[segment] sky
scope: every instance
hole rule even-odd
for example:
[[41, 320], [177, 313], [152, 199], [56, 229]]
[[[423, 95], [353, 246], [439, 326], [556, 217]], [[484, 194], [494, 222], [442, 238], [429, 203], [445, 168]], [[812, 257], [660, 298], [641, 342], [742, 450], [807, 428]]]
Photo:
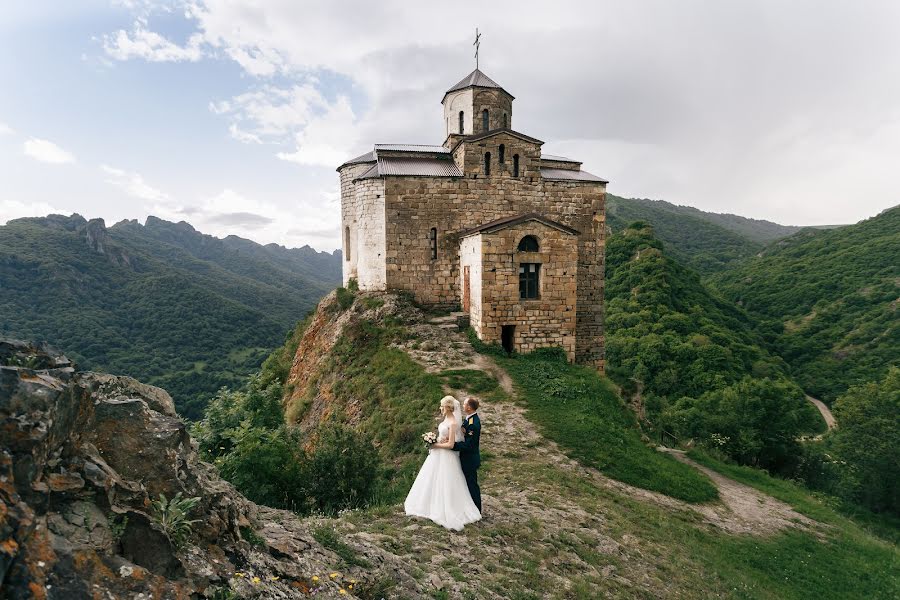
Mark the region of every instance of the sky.
[[186, 220], [202, 232], [329, 251], [339, 246], [340, 210], [337, 165], [382, 143], [443, 143], [442, 93], [474, 69], [474, 28], [481, 30], [480, 68], [514, 96], [515, 129], [544, 141], [543, 152], [582, 160], [584, 169], [609, 180], [608, 192], [622, 196], [648, 198], [794, 225], [851, 224], [900, 203], [896, 182], [900, 153], [900, 8], [898, 1], [669, 0], [466, 2], [242, 0], [33, 0], [6, 4], [0, 12], [0, 224], [17, 217], [76, 212], [112, 223], [152, 215], [174, 221]]

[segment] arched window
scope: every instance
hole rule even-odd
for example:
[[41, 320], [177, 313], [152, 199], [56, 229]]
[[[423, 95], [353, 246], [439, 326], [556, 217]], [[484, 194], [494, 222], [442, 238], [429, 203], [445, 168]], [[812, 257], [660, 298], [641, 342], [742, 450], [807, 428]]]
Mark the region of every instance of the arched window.
[[532, 235], [525, 235], [520, 241], [518, 245], [518, 251], [523, 252], [539, 252], [539, 245], [538, 241], [536, 237]]
[[504, 112], [503, 115], [503, 121], [502, 119], [503, 128], [508, 128], [508, 116], [506, 112]]
[[513, 176], [518, 178], [519, 174], [519, 155], [517, 154], [513, 156]]
[[500, 164], [504, 164], [505, 160], [505, 145], [500, 143], [499, 147], [498, 162]]
[[482, 127], [484, 132], [487, 132], [489, 129], [489, 112], [487, 108], [482, 111]]
[[459, 134], [463, 134], [464, 132], [464, 111], [460, 111], [458, 116], [459, 124]]
[[490, 176], [490, 169], [491, 155], [489, 151], [484, 154], [484, 159], [483, 174], [486, 176]]
[[351, 252], [350, 247], [350, 231], [349, 226], [346, 226], [344, 234], [345, 250], [345, 261], [349, 261]]
[[429, 235], [430, 248], [431, 252], [431, 259], [436, 261], [437, 257], [437, 228], [431, 228]]

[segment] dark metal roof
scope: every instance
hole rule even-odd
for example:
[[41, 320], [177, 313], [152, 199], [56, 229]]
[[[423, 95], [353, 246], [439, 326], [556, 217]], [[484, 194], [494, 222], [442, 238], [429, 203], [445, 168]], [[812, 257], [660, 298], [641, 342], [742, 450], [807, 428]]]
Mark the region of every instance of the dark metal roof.
[[514, 99], [512, 95], [478, 69], [476, 69], [455, 85], [445, 92], [444, 99], [448, 93], [472, 87], [478, 87], [500, 89]]
[[440, 145], [403, 144], [375, 144], [375, 153], [380, 150], [389, 151], [412, 152], [438, 153], [445, 154], [449, 154], [450, 150]]
[[369, 151], [369, 152], [347, 161], [339, 166], [337, 169], [338, 171], [345, 166], [356, 164], [371, 162], [376, 160], [374, 151]]
[[362, 179], [375, 178], [379, 177], [378, 168], [378, 163], [376, 162], [367, 170], [358, 177], [356, 178], [357, 180]]
[[550, 227], [572, 235], [579, 235], [578, 231], [572, 228], [557, 222], [537, 213], [528, 213], [526, 214], [498, 219], [461, 232], [459, 236], [464, 237], [479, 233], [490, 233], [528, 221], [536, 221]]
[[437, 177], [462, 177], [463, 173], [459, 169], [454, 161], [447, 159], [410, 156], [412, 157], [388, 157], [378, 158], [376, 163], [368, 170], [356, 179], [364, 179], [388, 176], [414, 176]]
[[542, 154], [540, 159], [544, 160], [560, 162], [576, 163], [580, 164], [581, 162], [564, 157], [555, 155]]
[[589, 182], [608, 183], [608, 181], [582, 170], [574, 171], [576, 170], [546, 168], [540, 168], [542, 178], [546, 180], [571, 181], [580, 181]]

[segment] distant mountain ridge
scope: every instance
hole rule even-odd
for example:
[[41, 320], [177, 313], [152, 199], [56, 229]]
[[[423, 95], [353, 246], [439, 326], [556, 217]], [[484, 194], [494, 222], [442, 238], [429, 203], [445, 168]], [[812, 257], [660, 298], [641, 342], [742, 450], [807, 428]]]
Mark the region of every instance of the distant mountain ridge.
[[607, 223], [614, 232], [619, 232], [635, 221], [644, 221], [652, 225], [656, 236], [665, 244], [666, 252], [679, 262], [706, 276], [725, 270], [761, 251], [768, 244], [801, 231], [803, 227], [782, 225], [768, 221], [748, 218], [736, 215], [706, 212], [692, 207], [675, 205], [661, 200], [629, 199], [607, 194]]
[[131, 375], [170, 389], [182, 414], [196, 417], [205, 402], [220, 387], [238, 383], [259, 364], [271, 349], [282, 342], [287, 331], [340, 282], [340, 252], [318, 252], [310, 248], [288, 249], [272, 244], [265, 246], [233, 236], [223, 240], [199, 232], [186, 222], [173, 223], [149, 216], [145, 225], [125, 220], [107, 229], [102, 219], [89, 220], [76, 214], [12, 220], [0, 230], [0, 331], [4, 335], [30, 339], [42, 339], [68, 349], [82, 367]]

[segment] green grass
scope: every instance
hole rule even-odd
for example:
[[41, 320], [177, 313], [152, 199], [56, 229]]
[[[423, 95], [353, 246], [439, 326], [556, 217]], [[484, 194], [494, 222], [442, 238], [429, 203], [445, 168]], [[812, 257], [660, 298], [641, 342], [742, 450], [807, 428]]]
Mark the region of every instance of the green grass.
[[712, 550], [704, 551], [704, 557], [722, 576], [742, 581], [741, 590], [764, 591], [766, 595], [743, 593], [736, 597], [807, 598], [900, 598], [900, 554], [898, 550], [896, 521], [874, 515], [858, 513], [852, 520], [842, 513], [852, 510], [835, 499], [814, 495], [800, 486], [771, 476], [759, 469], [725, 463], [699, 451], [691, 451], [688, 456], [705, 466], [787, 503], [800, 513], [828, 526], [822, 540], [808, 532], [789, 530], [770, 539], [726, 538], [719, 557]]
[[539, 426], [544, 436], [558, 443], [571, 456], [613, 478], [638, 487], [655, 491], [690, 502], [703, 502], [717, 499], [717, 489], [706, 476], [645, 444], [641, 439], [636, 420], [630, 410], [624, 404], [610, 382], [592, 368], [566, 363], [560, 352], [538, 351], [530, 354], [511, 358], [498, 356], [499, 363], [510, 374], [527, 406], [530, 419]]
[[324, 547], [332, 551], [339, 556], [344, 563], [348, 566], [357, 566], [369, 569], [372, 565], [369, 561], [359, 556], [356, 550], [339, 539], [338, 535], [334, 528], [327, 526], [323, 526], [316, 528], [313, 532], [313, 538]]
[[482, 401], [497, 402], [508, 400], [508, 396], [493, 376], [483, 371], [471, 369], [457, 369], [455, 370], [445, 370], [439, 374], [449, 388], [456, 390], [462, 390], [472, 395], [479, 397]]
[[838, 524], [845, 518], [849, 519], [861, 528], [872, 534], [896, 545], [900, 543], [900, 519], [886, 514], [876, 514], [861, 506], [825, 494], [813, 492], [795, 483], [772, 476], [760, 469], [725, 462], [699, 450], [691, 450], [687, 455], [697, 462], [726, 476], [770, 495], [792, 506], [799, 512], [815, 520], [830, 524]]

